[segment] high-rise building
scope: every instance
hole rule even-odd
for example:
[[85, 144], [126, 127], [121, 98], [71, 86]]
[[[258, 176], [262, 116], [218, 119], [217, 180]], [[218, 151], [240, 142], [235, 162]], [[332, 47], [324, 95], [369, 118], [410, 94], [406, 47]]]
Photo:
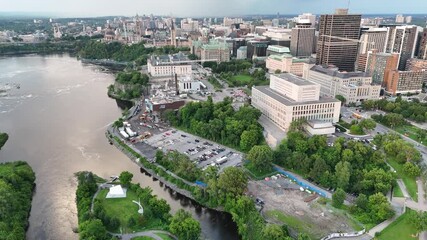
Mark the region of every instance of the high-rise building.
[[309, 24], [297, 24], [295, 28], [292, 28], [291, 37], [291, 43], [290, 47], [291, 53], [293, 56], [300, 57], [306, 57], [310, 56], [313, 52], [313, 43], [315, 39], [315, 28], [311, 27], [311, 25]]
[[396, 15], [396, 17], [395, 22], [398, 23], [404, 23], [405, 21], [405, 19], [403, 15], [400, 14]]
[[390, 25], [386, 25], [388, 29], [388, 39], [386, 49], [386, 53], [399, 53], [400, 55], [398, 69], [401, 70], [405, 70], [406, 61], [414, 57], [414, 54], [416, 46], [416, 42], [418, 34], [417, 26], [409, 25], [402, 26]]
[[384, 86], [385, 76], [387, 76], [389, 72], [397, 70], [399, 59], [399, 54], [395, 54], [378, 52], [379, 51], [375, 49], [368, 52], [367, 64], [366, 67], [363, 71], [365, 71], [372, 76], [372, 83], [377, 84]]
[[368, 28], [370, 29], [363, 30], [360, 38], [359, 51], [357, 59], [356, 70], [359, 71], [365, 71], [366, 64], [367, 62], [368, 52], [375, 49], [379, 52], [385, 52], [386, 45], [387, 39], [387, 28]]
[[427, 60], [421, 59], [416, 59], [414, 58], [407, 61], [406, 71], [424, 71], [424, 75], [423, 82], [426, 83], [427, 83]]
[[412, 21], [412, 16], [408, 16], [405, 18], [405, 22], [408, 24], [410, 24]]
[[419, 44], [419, 48], [418, 55], [417, 55], [419, 59], [423, 59], [426, 60], [427, 58], [427, 28], [424, 28], [423, 32], [421, 34], [421, 38]]
[[385, 79], [385, 89], [387, 93], [394, 95], [400, 94], [415, 93], [419, 93], [422, 89], [423, 79], [425, 75], [425, 71], [400, 71], [396, 70], [388, 73]]
[[360, 32], [361, 14], [348, 14], [348, 10], [344, 9], [338, 9], [335, 14], [325, 15], [321, 15], [319, 26], [319, 35], [317, 45], [317, 59], [316, 63], [322, 65], [336, 65], [340, 70], [347, 71], [354, 71], [359, 41]]
[[176, 32], [175, 25], [173, 19], [172, 19], [170, 31], [171, 31], [171, 45], [175, 47], [177, 46], [176, 36]]
[[267, 40], [258, 40], [254, 39], [256, 40], [249, 40], [247, 43], [247, 57], [248, 59], [252, 59], [255, 57], [263, 57], [267, 56], [267, 50], [269, 43], [269, 41]]
[[309, 26], [315, 28], [316, 19], [316, 15], [314, 15], [310, 13], [303, 13], [296, 18], [295, 22], [298, 24], [304, 23], [304, 24], [308, 23], [311, 25]]

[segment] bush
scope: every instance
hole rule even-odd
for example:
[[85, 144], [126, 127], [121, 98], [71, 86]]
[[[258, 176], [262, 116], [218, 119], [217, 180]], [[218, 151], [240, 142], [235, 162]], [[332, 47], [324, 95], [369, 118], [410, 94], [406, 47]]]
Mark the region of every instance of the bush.
[[340, 188], [338, 188], [334, 194], [332, 196], [332, 205], [337, 208], [340, 208], [343, 204], [346, 197], [346, 195], [345, 191]]

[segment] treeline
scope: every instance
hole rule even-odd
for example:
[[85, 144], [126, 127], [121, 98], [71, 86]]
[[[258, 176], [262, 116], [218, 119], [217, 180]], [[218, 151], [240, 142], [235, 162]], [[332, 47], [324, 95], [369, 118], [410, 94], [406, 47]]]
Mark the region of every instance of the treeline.
[[130, 45], [124, 44], [117, 42], [106, 43], [98, 41], [89, 41], [79, 52], [79, 56], [83, 58], [90, 59], [110, 59], [121, 62], [134, 62], [138, 65], [145, 65], [147, 62], [147, 60], [151, 54], [170, 54], [177, 53], [181, 51], [189, 51], [189, 49], [185, 47], [181, 48], [177, 48], [172, 46], [166, 46], [158, 48], [147, 48], [144, 46], [144, 42], [139, 43]]
[[389, 113], [393, 113], [402, 115], [406, 119], [421, 123], [427, 121], [427, 104], [423, 103], [420, 103], [418, 99], [414, 99], [411, 101], [404, 101], [400, 96], [393, 102], [387, 101], [386, 99], [376, 100], [368, 100], [363, 102], [362, 108], [366, 110], [379, 109]]
[[33, 192], [35, 185], [35, 175], [31, 167], [26, 162], [18, 161], [19, 162], [4, 163], [0, 164], [0, 239], [26, 239], [26, 231], [29, 225], [28, 220], [31, 207], [31, 203]]
[[131, 71], [129, 72], [120, 72], [116, 77], [116, 83], [109, 86], [108, 89], [108, 94], [109, 96], [121, 99], [128, 100], [141, 97], [144, 89], [147, 85], [149, 81], [149, 77], [145, 74], [141, 74], [141, 72], [137, 71]]
[[43, 43], [39, 43], [17, 44], [0, 44], [0, 55], [17, 54], [29, 54], [34, 53], [45, 54], [60, 53], [69, 52], [71, 53], [76, 52], [79, 47], [77, 43], [73, 42], [60, 42], [56, 43], [52, 42], [47, 42]]
[[211, 68], [213, 73], [219, 74], [223, 72], [232, 72], [237, 73], [246, 70], [250, 69], [252, 66], [252, 62], [251, 62], [247, 60], [232, 60], [228, 62], [222, 62], [218, 64], [217, 62], [205, 62], [203, 63], [203, 67], [207, 67]]
[[0, 151], [1, 149], [5, 144], [7, 141], [9, 137], [7, 133], [0, 133]]
[[173, 125], [177, 127], [182, 128], [189, 132], [207, 139], [245, 151], [249, 151], [253, 146], [257, 145], [263, 141], [262, 128], [257, 121], [261, 115], [260, 111], [248, 105], [240, 107], [236, 112], [232, 105], [232, 99], [228, 97], [221, 102], [214, 104], [210, 96], [206, 102], [192, 102], [187, 104], [177, 112], [171, 111], [166, 111], [164, 117]]

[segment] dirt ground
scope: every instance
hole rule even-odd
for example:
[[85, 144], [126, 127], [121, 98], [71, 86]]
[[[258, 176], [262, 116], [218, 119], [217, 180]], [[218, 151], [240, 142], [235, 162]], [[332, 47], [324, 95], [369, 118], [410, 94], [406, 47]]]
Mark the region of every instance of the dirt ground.
[[[303, 202], [310, 199], [311, 194], [306, 192], [301, 192], [298, 185], [292, 183], [286, 178], [280, 178], [276, 180], [263, 181], [251, 181], [248, 185], [249, 194], [256, 198], [261, 198], [265, 203], [262, 213], [268, 222], [273, 222], [279, 224], [286, 223], [272, 211], [278, 211], [290, 217], [287, 220], [298, 226], [300, 231], [306, 232], [313, 237], [318, 239], [333, 232], [350, 232], [354, 231], [352, 223], [348, 218], [341, 213], [334, 211], [329, 207], [321, 204], [317, 202], [320, 198], [307, 202]], [[288, 226], [293, 224], [287, 224]]]

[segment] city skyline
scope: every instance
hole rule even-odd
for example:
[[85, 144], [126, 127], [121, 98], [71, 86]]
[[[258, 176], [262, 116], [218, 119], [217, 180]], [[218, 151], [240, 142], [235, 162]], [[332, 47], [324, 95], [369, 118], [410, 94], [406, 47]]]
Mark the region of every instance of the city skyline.
[[365, 0], [352, 1], [348, 6], [348, 0], [337, 0], [332, 3], [328, 0], [270, 0], [266, 1], [258, 0], [184, 0], [180, 1], [164, 0], [153, 1], [141, 0], [136, 2], [133, 0], [111, 1], [91, 0], [92, 1], [75, 0], [71, 2], [60, 2], [52, 0], [39, 0], [36, 5], [32, 0], [17, 0], [7, 2], [2, 4], [0, 15], [10, 12], [22, 14], [51, 15], [56, 15], [53, 17], [77, 17], [100, 16], [145, 14], [164, 15], [170, 15], [178, 17], [225, 16], [251, 15], [262, 14], [275, 14], [278, 12], [283, 15], [310, 12], [317, 14], [331, 13], [337, 8], [346, 8], [350, 6], [350, 13], [371, 14], [422, 14], [427, 8], [427, 2], [423, 0], [413, 0], [411, 4], [399, 1], [397, 2], [391, 2], [388, 0], [377, 0], [373, 1]]

